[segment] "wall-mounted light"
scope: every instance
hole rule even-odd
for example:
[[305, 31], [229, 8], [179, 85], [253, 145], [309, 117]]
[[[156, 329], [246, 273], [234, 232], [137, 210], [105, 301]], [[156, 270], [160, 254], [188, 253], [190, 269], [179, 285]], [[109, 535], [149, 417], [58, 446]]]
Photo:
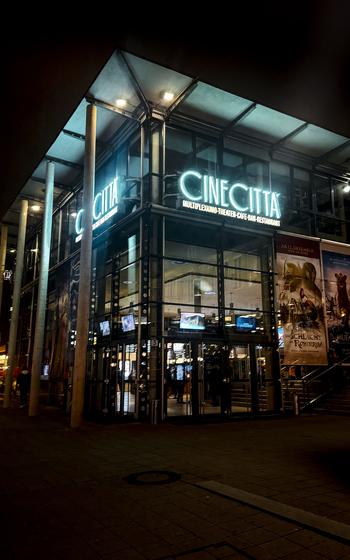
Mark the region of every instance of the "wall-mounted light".
[[9, 252], [11, 253], [15, 253], [16, 251], [16, 249], [12, 248], [12, 250], [11, 248]]
[[41, 210], [41, 206], [37, 205], [32, 205], [31, 208], [31, 210], [35, 212], [39, 212]]
[[348, 182], [343, 188], [343, 192], [346, 194], [350, 192], [350, 183]]

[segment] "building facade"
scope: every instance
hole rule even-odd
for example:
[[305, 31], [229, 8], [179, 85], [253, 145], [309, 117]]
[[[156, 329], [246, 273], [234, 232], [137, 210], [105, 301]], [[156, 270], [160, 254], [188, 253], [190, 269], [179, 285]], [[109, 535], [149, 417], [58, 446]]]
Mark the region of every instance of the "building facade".
[[[154, 103], [147, 76], [150, 63], [126, 55], [129, 73], [144, 95], [131, 117], [122, 109], [116, 116], [124, 120], [101, 146], [96, 162], [89, 337], [84, 406], [87, 417], [148, 419], [155, 423], [172, 417], [191, 416], [279, 413], [283, 406], [281, 376], [301, 376], [350, 352], [349, 304], [350, 235], [349, 170], [346, 165], [349, 140], [191, 79], [182, 85], [179, 75], [152, 64], [153, 78], [159, 76], [159, 90], [168, 74], [167, 93], [178, 92], [163, 105]], [[83, 230], [82, 181], [79, 177], [73, 189], [59, 196], [53, 215], [42, 381], [48, 387], [54, 402], [63, 396], [65, 408], [69, 409], [76, 338], [76, 316], [80, 270], [80, 247]], [[38, 251], [40, 219], [27, 235], [17, 355], [31, 361], [40, 256]], [[87, 99], [102, 111], [108, 110], [108, 71], [101, 80], [102, 92]]]

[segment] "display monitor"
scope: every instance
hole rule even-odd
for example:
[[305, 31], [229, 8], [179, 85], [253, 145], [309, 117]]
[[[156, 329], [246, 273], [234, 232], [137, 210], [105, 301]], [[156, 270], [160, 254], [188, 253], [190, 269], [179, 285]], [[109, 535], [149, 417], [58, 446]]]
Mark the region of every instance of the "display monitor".
[[180, 329], [193, 330], [205, 330], [205, 315], [201, 313], [192, 313], [181, 313], [180, 318]]
[[106, 336], [110, 334], [110, 328], [109, 321], [103, 321], [99, 323], [100, 327], [100, 331], [102, 335], [102, 336]]
[[236, 320], [236, 326], [237, 330], [247, 331], [251, 331], [256, 329], [256, 317], [252, 316], [238, 316]]
[[283, 327], [278, 327], [277, 332], [278, 330], [278, 334], [279, 348], [284, 348], [284, 331]]
[[128, 314], [130, 315], [122, 316], [122, 330], [123, 332], [127, 332], [135, 330], [135, 326], [134, 315], [132, 314]]

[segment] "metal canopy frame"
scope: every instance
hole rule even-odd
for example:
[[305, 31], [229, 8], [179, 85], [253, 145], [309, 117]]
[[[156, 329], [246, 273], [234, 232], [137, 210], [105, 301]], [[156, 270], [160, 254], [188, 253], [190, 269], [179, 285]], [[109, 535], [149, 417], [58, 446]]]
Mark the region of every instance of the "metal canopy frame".
[[245, 109], [238, 115], [227, 125], [222, 129], [221, 136], [224, 136], [228, 134], [234, 127], [255, 110], [257, 106], [257, 102], [253, 102]]
[[[317, 165], [322, 162], [327, 160], [330, 156], [345, 149], [346, 147], [350, 146], [350, 140], [346, 140], [348, 141], [342, 143], [334, 148], [326, 152], [317, 158], [316, 159], [314, 165]], [[344, 163], [348, 161], [350, 158], [349, 156], [345, 161]]]
[[45, 160], [43, 161], [51, 162], [69, 167], [80, 171], [83, 169], [83, 165], [63, 159], [48, 155], [45, 155], [43, 159]]
[[199, 78], [195, 78], [177, 97], [174, 101], [168, 108], [165, 113], [165, 114], [164, 118], [166, 122], [169, 118], [178, 108], [189, 96], [197, 87], [199, 82]]
[[304, 122], [303, 124], [299, 126], [288, 134], [273, 144], [272, 143], [271, 152], [277, 151], [275, 150], [279, 149], [282, 146], [289, 140], [293, 138], [299, 134], [303, 131], [309, 126], [309, 122]]
[[127, 70], [128, 74], [135, 89], [137, 95], [139, 99], [142, 104], [147, 117], [151, 116], [151, 109], [149, 104], [144, 94], [142, 89], [139, 84], [137, 79], [123, 52], [118, 49], [117, 55], [122, 61], [124, 65]]

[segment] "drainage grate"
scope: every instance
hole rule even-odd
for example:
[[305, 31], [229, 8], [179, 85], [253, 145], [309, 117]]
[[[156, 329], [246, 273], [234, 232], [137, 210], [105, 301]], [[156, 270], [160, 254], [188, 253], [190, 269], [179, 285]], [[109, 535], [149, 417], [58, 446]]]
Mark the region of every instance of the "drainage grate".
[[137, 473], [133, 473], [128, 476], [124, 479], [128, 484], [141, 485], [157, 485], [168, 484], [173, 483], [181, 479], [181, 474], [172, 471], [160, 470], [152, 470], [150, 471], [145, 471]]

